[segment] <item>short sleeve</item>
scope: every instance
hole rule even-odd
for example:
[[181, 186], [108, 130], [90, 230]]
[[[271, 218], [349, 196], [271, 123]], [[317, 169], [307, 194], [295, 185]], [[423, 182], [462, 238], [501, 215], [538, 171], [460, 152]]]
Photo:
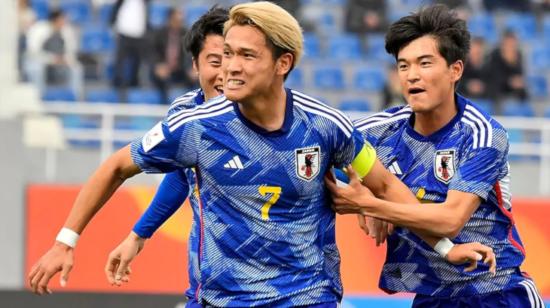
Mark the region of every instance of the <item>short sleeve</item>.
[[475, 147], [471, 137], [461, 150], [463, 152], [459, 161], [455, 175], [449, 184], [449, 190], [456, 190], [475, 194], [483, 199], [487, 199], [489, 192], [492, 190], [503, 170], [507, 168], [507, 158], [509, 145], [507, 135], [505, 129], [494, 129], [490, 146], [479, 147]]
[[140, 139], [134, 140], [131, 144], [131, 153], [133, 161], [143, 171], [147, 173], [167, 173], [180, 168], [194, 167], [197, 162], [200, 138], [202, 131], [202, 127], [198, 121], [193, 121], [182, 124], [174, 123], [163, 121], [158, 123]]

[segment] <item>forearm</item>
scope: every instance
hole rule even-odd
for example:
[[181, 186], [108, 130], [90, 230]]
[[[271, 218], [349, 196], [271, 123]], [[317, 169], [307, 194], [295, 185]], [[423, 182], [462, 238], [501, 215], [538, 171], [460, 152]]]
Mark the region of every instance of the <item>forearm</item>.
[[[402, 203], [409, 203], [418, 207], [419, 202], [409, 189], [400, 181], [396, 177], [388, 182], [387, 185], [384, 185], [384, 190], [381, 194], [381, 196], [376, 195], [378, 197], [391, 202]], [[417, 228], [417, 226], [406, 226], [396, 223], [393, 224], [405, 227], [422, 239], [425, 242], [433, 248], [442, 237], [446, 237], [442, 234], [435, 234], [432, 232], [427, 232], [421, 228]], [[400, 204], [396, 204], [396, 206], [403, 206]]]
[[97, 212], [125, 180], [139, 172], [138, 167], [132, 163], [128, 146], [112, 156], [99, 167], [82, 188], [77, 197], [66, 221], [64, 227], [68, 228], [80, 234], [92, 218]]
[[439, 204], [410, 204], [396, 203], [378, 199], [374, 199], [374, 201], [370, 200], [368, 205], [364, 206], [362, 210], [363, 214], [384, 220], [392, 223], [398, 226], [405, 227], [409, 229], [424, 239], [423, 237], [427, 235], [432, 238], [426, 238], [426, 242], [430, 244], [436, 239], [433, 237], [455, 237], [454, 217], [452, 212], [449, 208]]

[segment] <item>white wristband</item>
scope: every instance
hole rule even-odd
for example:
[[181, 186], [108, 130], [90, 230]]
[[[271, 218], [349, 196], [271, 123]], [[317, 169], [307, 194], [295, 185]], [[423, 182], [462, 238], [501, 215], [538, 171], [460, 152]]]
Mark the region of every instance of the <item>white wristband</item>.
[[436, 245], [434, 246], [434, 250], [440, 254], [443, 258], [445, 258], [450, 250], [453, 248], [454, 244], [452, 241], [447, 238], [442, 238], [442, 239], [438, 241]]
[[70, 229], [64, 227], [64, 228], [61, 229], [56, 238], [56, 241], [60, 242], [70, 247], [74, 248], [76, 245], [79, 238], [79, 234]]

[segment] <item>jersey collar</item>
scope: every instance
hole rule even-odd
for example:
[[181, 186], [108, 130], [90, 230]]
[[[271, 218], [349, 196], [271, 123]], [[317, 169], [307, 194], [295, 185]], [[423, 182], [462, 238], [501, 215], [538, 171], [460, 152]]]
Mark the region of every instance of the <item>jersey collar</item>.
[[293, 118], [293, 100], [291, 90], [285, 87], [286, 97], [286, 101], [285, 116], [283, 124], [281, 128], [277, 130], [273, 131], [268, 131], [262, 127], [258, 126], [246, 118], [241, 112], [239, 108], [237, 103], [232, 104], [236, 113], [239, 119], [248, 127], [257, 133], [266, 136], [274, 137], [283, 135], [289, 132], [292, 126]]
[[439, 140], [450, 132], [455, 124], [462, 118], [464, 111], [466, 105], [468, 101], [463, 97], [456, 93], [455, 94], [455, 103], [457, 107], [458, 111], [456, 115], [445, 125], [440, 129], [432, 134], [428, 136], [424, 136], [415, 131], [413, 127], [414, 127], [415, 115], [413, 111], [410, 118], [406, 127], [407, 133], [413, 138], [420, 141], [437, 141]]

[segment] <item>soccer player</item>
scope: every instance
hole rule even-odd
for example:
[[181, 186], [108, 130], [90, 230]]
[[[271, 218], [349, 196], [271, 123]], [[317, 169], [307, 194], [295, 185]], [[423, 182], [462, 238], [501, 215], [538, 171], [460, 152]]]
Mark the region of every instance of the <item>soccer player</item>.
[[[151, 204], [136, 224], [132, 231], [124, 241], [110, 253], [106, 269], [110, 283], [118, 285], [129, 279], [130, 269], [126, 266], [143, 247], [146, 239], [151, 237], [156, 230], [180, 207], [187, 197], [189, 197], [193, 215], [191, 231], [188, 241], [188, 274], [190, 278], [190, 288], [185, 292], [188, 298], [187, 307], [198, 305], [195, 300], [195, 293], [197, 289], [199, 278], [199, 269], [198, 262], [200, 223], [199, 201], [196, 194], [192, 193], [196, 180], [194, 171], [190, 169], [181, 169], [166, 175], [161, 183]], [[217, 7], [213, 7], [196, 21], [187, 34], [185, 42], [186, 48], [193, 56], [193, 66], [199, 77], [200, 89], [185, 94], [175, 99], [168, 112], [168, 116], [185, 109], [191, 109], [211, 99], [221, 100], [225, 99], [220, 96], [223, 92], [222, 88], [223, 84], [221, 63], [223, 55], [223, 27], [228, 18], [228, 10]], [[116, 277], [117, 270], [126, 268]]]
[[[349, 170], [351, 181], [348, 187], [338, 187], [328, 179], [327, 184], [331, 190], [336, 210], [343, 213], [361, 213], [399, 225], [388, 239], [388, 251], [379, 287], [390, 292], [416, 292], [413, 307], [544, 307], [532, 280], [520, 270], [525, 253], [512, 216], [511, 207], [509, 164], [507, 158], [509, 144], [506, 131], [500, 124], [469, 101], [455, 92], [456, 85], [460, 80], [469, 48], [470, 36], [465, 23], [444, 6], [436, 5], [402, 18], [393, 24], [386, 36], [386, 50], [397, 59], [397, 69], [407, 106], [395, 107], [356, 122], [356, 127], [377, 150], [381, 162], [403, 181], [425, 205], [415, 206], [376, 199], [359, 181], [353, 170]], [[412, 228], [438, 236], [452, 238], [457, 243], [476, 241], [494, 248], [498, 263], [496, 276], [483, 271], [483, 265], [476, 271], [465, 273], [462, 267], [449, 264], [437, 256], [406, 228]]]
[[[375, 176], [391, 176], [376, 159], [373, 150], [343, 114], [300, 92], [284, 88], [284, 79], [300, 59], [303, 48], [301, 30], [295, 19], [280, 7], [268, 2], [255, 2], [234, 6], [224, 29], [224, 90], [227, 100], [216, 100], [190, 110], [183, 110], [167, 117], [141, 139], [120, 150], [103, 163], [83, 187], [55, 244], [38, 262], [29, 275], [31, 286], [39, 293], [45, 293], [50, 278], [60, 269], [65, 277], [72, 263], [72, 247], [88, 222], [124, 180], [140, 172], [169, 172], [183, 168], [196, 167], [200, 210], [200, 232], [199, 245], [200, 283], [197, 289], [197, 301], [203, 305], [245, 307], [254, 305], [286, 306], [335, 307], [343, 295], [339, 272], [339, 259], [334, 236], [334, 213], [328, 204], [322, 176], [333, 166], [341, 167], [351, 163], [365, 180]], [[393, 201], [416, 200], [405, 186], [399, 182], [391, 187], [371, 186], [374, 192]], [[486, 256], [492, 254], [488, 247], [462, 246], [462, 259], [475, 259], [478, 252]]]

